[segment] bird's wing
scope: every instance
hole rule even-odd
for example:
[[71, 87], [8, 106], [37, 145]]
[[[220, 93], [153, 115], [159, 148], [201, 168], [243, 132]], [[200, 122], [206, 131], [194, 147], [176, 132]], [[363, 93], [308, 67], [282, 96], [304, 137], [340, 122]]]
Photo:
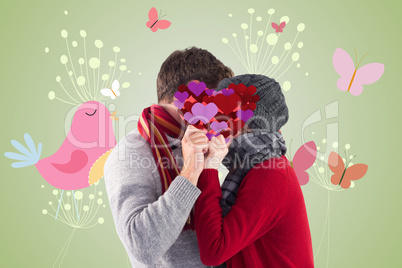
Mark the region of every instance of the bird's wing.
[[104, 165], [109, 155], [113, 149], [110, 149], [110, 150], [106, 152], [96, 160], [94, 164], [92, 166], [89, 172], [88, 181], [89, 185], [91, 185], [95, 183], [101, 179], [104, 175], [103, 171], [104, 169]]
[[61, 172], [69, 174], [77, 173], [78, 172], [86, 166], [88, 162], [88, 157], [86, 153], [84, 151], [80, 150], [75, 150], [71, 153], [71, 157], [69, 162], [61, 164], [59, 163], [51, 163], [55, 168]]

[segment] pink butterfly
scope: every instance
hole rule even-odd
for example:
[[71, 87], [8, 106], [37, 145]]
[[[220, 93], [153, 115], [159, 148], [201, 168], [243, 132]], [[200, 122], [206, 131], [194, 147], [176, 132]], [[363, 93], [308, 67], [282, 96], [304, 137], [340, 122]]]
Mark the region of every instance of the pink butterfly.
[[317, 154], [317, 150], [316, 145], [314, 141], [311, 141], [304, 144], [298, 149], [290, 163], [296, 174], [299, 181], [300, 185], [304, 185], [308, 183], [309, 179], [309, 174], [305, 171], [310, 168], [314, 163], [316, 159]]
[[357, 65], [357, 55], [355, 49], [357, 67], [355, 68], [353, 61], [349, 54], [341, 48], [337, 48], [334, 53], [333, 58], [333, 65], [336, 71], [341, 77], [338, 79], [337, 84], [338, 89], [342, 91], [347, 91], [356, 96], [360, 95], [363, 91], [363, 85], [371, 84], [379, 80], [382, 75], [384, 71], [384, 64], [378, 63], [370, 63], [363, 66], [359, 69], [359, 66], [362, 60], [368, 53], [364, 55]]
[[171, 24], [171, 22], [167, 20], [161, 20], [159, 19], [165, 16], [165, 15], [159, 17], [158, 13], [155, 7], [152, 7], [149, 12], [148, 15], [149, 20], [150, 21], [146, 22], [146, 26], [151, 29], [151, 31], [155, 32], [159, 29], [164, 29], [168, 28]]
[[283, 32], [283, 28], [286, 26], [286, 22], [285, 21], [281, 23], [280, 23], [278, 27], [278, 24], [274, 23], [271, 24], [274, 29], [275, 29], [276, 33]]

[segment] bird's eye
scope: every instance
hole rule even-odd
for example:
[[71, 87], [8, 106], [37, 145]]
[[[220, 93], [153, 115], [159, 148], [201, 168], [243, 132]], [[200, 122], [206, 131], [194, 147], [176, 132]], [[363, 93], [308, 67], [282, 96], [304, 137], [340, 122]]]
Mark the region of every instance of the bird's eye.
[[92, 116], [96, 113], [97, 109], [95, 109], [95, 111], [91, 114], [86, 113], [86, 115], [91, 116]]

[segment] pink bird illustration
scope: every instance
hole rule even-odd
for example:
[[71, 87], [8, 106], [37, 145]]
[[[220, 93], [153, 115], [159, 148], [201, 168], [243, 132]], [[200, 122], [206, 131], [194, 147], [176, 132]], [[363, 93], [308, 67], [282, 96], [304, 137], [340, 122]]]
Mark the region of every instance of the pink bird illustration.
[[[27, 147], [14, 140], [11, 141], [12, 145], [21, 153], [6, 152], [4, 156], [18, 161], [11, 164], [12, 167], [18, 168], [35, 165], [42, 177], [49, 183], [62, 191], [56, 215], [56, 220], [58, 213], [64, 190], [76, 190], [88, 187], [98, 181], [103, 177], [103, 167], [106, 160], [112, 149], [116, 144], [116, 139], [113, 130], [112, 119], [116, 120], [115, 116], [111, 115], [107, 108], [99, 102], [95, 101], [87, 101], [79, 106], [74, 115], [70, 129], [65, 140], [58, 150], [53, 155], [39, 160], [43, 145], [39, 142], [37, 150], [30, 135], [27, 132], [24, 136]], [[78, 219], [79, 218], [77, 205], [76, 207]], [[75, 197], [73, 192], [74, 201], [76, 202]]]

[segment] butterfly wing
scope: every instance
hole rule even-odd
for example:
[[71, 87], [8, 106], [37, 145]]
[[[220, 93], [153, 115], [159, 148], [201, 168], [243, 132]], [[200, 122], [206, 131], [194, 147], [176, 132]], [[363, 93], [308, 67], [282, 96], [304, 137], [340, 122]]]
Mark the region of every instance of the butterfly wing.
[[153, 26], [157, 28], [156, 29], [155, 32], [158, 29], [164, 29], [168, 28], [171, 24], [171, 22], [167, 20], [158, 20], [156, 24]]
[[286, 22], [285, 21], [281, 23], [280, 23], [279, 27], [279, 31], [282, 32], [283, 32], [283, 28], [286, 26]]
[[274, 28], [277, 33], [279, 32], [279, 27], [276, 23], [272, 23], [271, 25], [273, 28], [273, 30]]
[[115, 92], [116, 91], [120, 88], [120, 84], [119, 84], [118, 80], [114, 80], [112, 84], [112, 88]]
[[[158, 13], [155, 7], [152, 7], [149, 12], [148, 15], [149, 20], [150, 21], [146, 22], [146, 25], [149, 29], [158, 19]], [[151, 30], [153, 30], [152, 27]]]
[[101, 89], [101, 93], [103, 96], [110, 97], [108, 96], [112, 95], [112, 93], [109, 88], [103, 88], [105, 89]]
[[107, 97], [110, 97], [112, 99], [116, 99], [116, 97], [117, 96], [119, 96], [120, 94], [121, 93], [117, 94], [116, 94], [116, 92], [113, 94], [112, 90], [108, 88], [103, 88], [105, 89], [101, 89], [101, 94]]
[[337, 84], [338, 89], [342, 91], [347, 91], [354, 72], [355, 71], [355, 67], [352, 59], [348, 53], [342, 49], [341, 48], [337, 48], [334, 53], [333, 58], [333, 65], [335, 70], [341, 77], [338, 79]]
[[371, 84], [379, 80], [384, 72], [384, 68], [385, 68], [384, 64], [378, 63], [370, 63], [363, 66], [356, 71], [356, 74], [353, 82], [349, 91], [351, 94], [356, 96], [361, 94], [363, 90], [363, 85], [366, 85]]
[[330, 170], [334, 173], [331, 177], [331, 181], [334, 185], [338, 185], [342, 177], [342, 175], [345, 169], [345, 165], [340, 155], [335, 152], [331, 152], [328, 159], [328, 163]]
[[368, 166], [365, 164], [355, 164], [346, 169], [346, 170], [340, 186], [345, 189], [349, 188], [351, 184], [351, 180], [357, 180], [362, 178], [366, 173], [368, 169]]
[[298, 149], [293, 158], [292, 164], [299, 181], [300, 185], [304, 185], [308, 183], [309, 179], [309, 174], [305, 171], [308, 169], [313, 165], [316, 159], [317, 154], [317, 150], [316, 145], [314, 141], [311, 141], [304, 144]]
[[159, 29], [155, 26], [156, 24], [151, 28], [150, 28], [152, 32], [155, 32]]

